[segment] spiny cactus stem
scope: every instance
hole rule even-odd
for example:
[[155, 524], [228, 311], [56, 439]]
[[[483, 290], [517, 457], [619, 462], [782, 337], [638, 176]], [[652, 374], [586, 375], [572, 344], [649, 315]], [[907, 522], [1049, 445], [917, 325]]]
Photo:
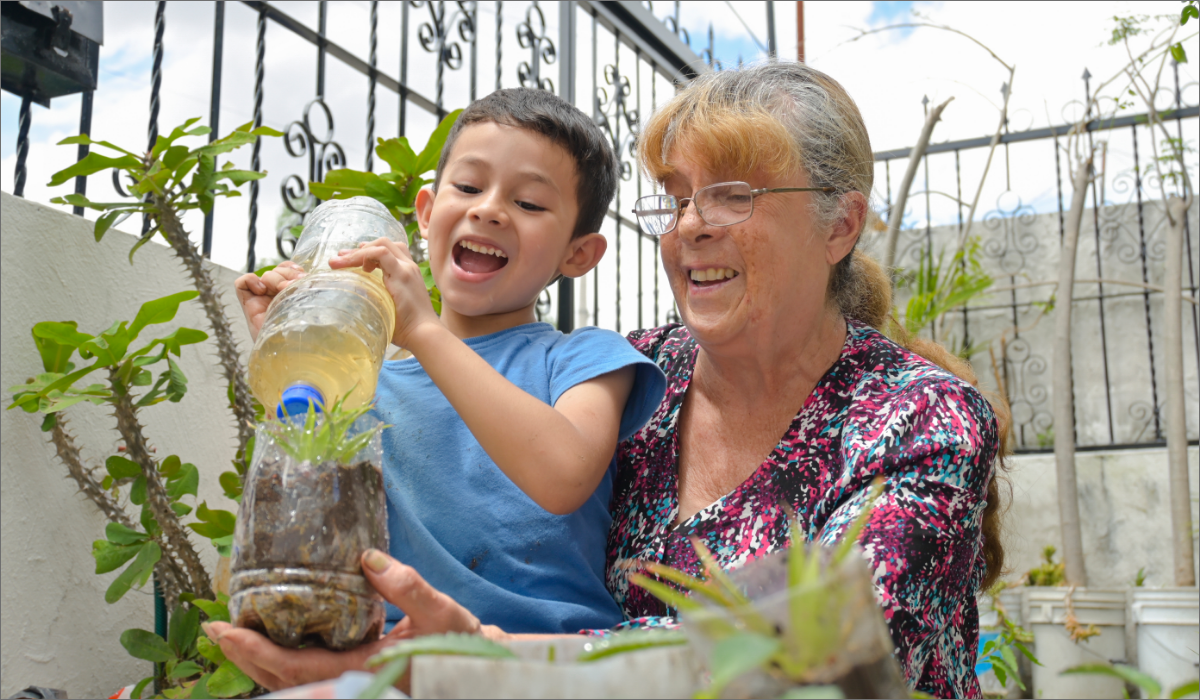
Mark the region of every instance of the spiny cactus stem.
[[[59, 413], [51, 433], [51, 442], [55, 447], [57, 456], [67, 468], [70, 476], [89, 499], [93, 501], [109, 520], [132, 529], [137, 529], [133, 521], [92, 475], [92, 470], [84, 466], [81, 454], [74, 441], [74, 437], [67, 428], [65, 414]], [[156, 568], [167, 592], [174, 590], [176, 600], [180, 589], [180, 582], [184, 577], [183, 572], [172, 558], [161, 559]]]
[[165, 197], [154, 195], [154, 208], [160, 229], [177, 256], [188, 270], [200, 298], [218, 347], [218, 355], [226, 380], [233, 388], [235, 421], [238, 432], [238, 459], [242, 458], [249, 440], [253, 437], [255, 420], [251, 393], [245, 378], [245, 374], [229, 320], [225, 313], [220, 294], [217, 290], [199, 252], [186, 233], [173, 206]]
[[[157, 464], [149, 452], [132, 398], [117, 377], [115, 369], [109, 369], [110, 383], [113, 393], [113, 403], [118, 430], [124, 440], [128, 457], [141, 467], [147, 483], [147, 502], [163, 534], [164, 553], [177, 559], [187, 573], [190, 591], [202, 598], [213, 598], [211, 581], [186, 531], [170, 506], [170, 502], [157, 471]], [[173, 605], [179, 601], [175, 599], [168, 602]]]

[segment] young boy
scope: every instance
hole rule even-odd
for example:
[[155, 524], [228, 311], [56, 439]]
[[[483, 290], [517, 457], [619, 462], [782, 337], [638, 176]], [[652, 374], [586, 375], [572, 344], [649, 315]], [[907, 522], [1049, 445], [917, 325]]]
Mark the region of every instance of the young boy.
[[[600, 129], [578, 109], [546, 91], [510, 88], [496, 92], [468, 106], [448, 135], [432, 190], [422, 190], [416, 200], [418, 223], [443, 302], [440, 319], [431, 307], [421, 274], [404, 244], [381, 239], [333, 258], [330, 267], [380, 269], [398, 310], [393, 342], [413, 353], [412, 358], [384, 363], [376, 396], [376, 412], [391, 428], [383, 433], [384, 467], [392, 555], [489, 624], [510, 632], [564, 633], [614, 626], [623, 616], [603, 584], [615, 447], [647, 421], [662, 399], [666, 382], [658, 368], [614, 332], [584, 327], [567, 336], [535, 320], [534, 306], [543, 289], [559, 276], [578, 277], [595, 268], [607, 248], [600, 227], [617, 184], [618, 164]], [[252, 327], [260, 326], [265, 298], [277, 293], [298, 271], [286, 268], [272, 278], [241, 278], [237, 286]], [[389, 624], [404, 615], [389, 604]]]

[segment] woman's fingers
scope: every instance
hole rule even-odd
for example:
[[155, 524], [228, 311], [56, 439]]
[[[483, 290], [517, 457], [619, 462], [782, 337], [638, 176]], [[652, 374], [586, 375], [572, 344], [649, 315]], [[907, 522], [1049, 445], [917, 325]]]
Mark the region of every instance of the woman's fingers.
[[457, 602], [433, 588], [414, 569], [399, 562], [380, 550], [368, 550], [363, 556], [363, 569], [370, 582], [383, 597], [406, 613], [406, 623], [402, 633], [410, 633], [414, 636], [450, 632], [479, 633], [480, 624], [477, 618]]
[[206, 631], [220, 646], [225, 655], [259, 684], [274, 690], [335, 678], [348, 670], [363, 670], [366, 659], [381, 650], [382, 640], [358, 648], [348, 652], [335, 652], [317, 648], [294, 650], [278, 646], [265, 637], [251, 630], [235, 628], [227, 623], [209, 623]]

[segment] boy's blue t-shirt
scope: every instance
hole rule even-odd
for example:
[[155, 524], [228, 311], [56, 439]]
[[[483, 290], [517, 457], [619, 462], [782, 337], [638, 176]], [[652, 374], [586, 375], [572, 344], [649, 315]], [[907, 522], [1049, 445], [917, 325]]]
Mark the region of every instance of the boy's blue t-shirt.
[[[416, 569], [432, 586], [457, 600], [482, 621], [515, 633], [573, 633], [581, 629], [613, 627], [623, 615], [604, 585], [605, 547], [611, 521], [610, 509], [615, 457], [595, 493], [573, 514], [558, 516], [539, 507], [498, 468], [415, 358], [384, 362], [377, 389], [376, 411], [380, 419], [393, 426], [382, 433], [391, 555]], [[623, 367], [636, 366], [636, 379], [622, 415], [618, 436], [624, 441], [651, 417], [665, 393], [665, 378], [658, 368], [617, 333], [587, 326], [566, 335], [543, 323], [534, 323], [463, 341], [516, 386], [552, 406], [571, 387]], [[404, 617], [400, 609], [388, 604], [388, 625]]]

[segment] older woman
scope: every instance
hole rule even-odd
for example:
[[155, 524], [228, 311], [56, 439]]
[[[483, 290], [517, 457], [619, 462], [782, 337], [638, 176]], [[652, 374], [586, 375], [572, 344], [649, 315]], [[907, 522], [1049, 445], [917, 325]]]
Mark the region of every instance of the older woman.
[[[699, 537], [729, 570], [788, 545], [788, 509], [809, 539], [833, 544], [863, 506], [872, 480], [884, 478], [885, 490], [860, 539], [875, 575], [876, 590], [910, 685], [934, 695], [976, 696], [977, 590], [998, 575], [1002, 563], [992, 471], [1000, 443], [997, 421], [987, 401], [971, 385], [879, 333], [890, 311], [890, 284], [880, 268], [855, 250], [867, 216], [873, 177], [873, 157], [860, 113], [840, 85], [826, 75], [800, 64], [775, 63], [700, 77], [648, 121], [639, 141], [642, 166], [666, 193], [640, 199], [635, 210], [645, 231], [660, 236], [663, 261], [683, 323], [630, 334], [634, 345], [656, 361], [669, 378], [666, 398], [648, 425], [620, 447], [609, 551], [608, 587], [631, 620], [668, 613], [659, 601], [627, 581], [629, 565], [655, 560], [697, 575], [702, 570], [690, 540]], [[970, 378], [968, 369], [934, 344], [925, 343], [924, 353]]]
[[[993, 473], [1003, 432], [990, 405], [972, 386], [969, 368], [932, 343], [908, 350], [878, 332], [890, 313], [890, 284], [880, 267], [855, 250], [866, 220], [873, 176], [873, 157], [861, 115], [841, 86], [826, 75], [800, 64], [774, 63], [699, 77], [649, 120], [640, 138], [641, 162], [665, 193], [638, 200], [636, 212], [646, 233], [660, 236], [663, 261], [683, 323], [630, 334], [635, 346], [658, 363], [668, 377], [668, 393], [649, 425], [620, 447], [608, 560], [608, 587], [633, 626], [673, 625], [665, 606], [627, 581], [627, 571], [651, 560], [699, 574], [691, 538], [700, 538], [730, 570], [788, 545], [788, 510], [811, 540], [833, 544], [864, 505], [870, 483], [882, 477], [886, 489], [860, 538], [909, 685], [933, 695], [972, 697], [981, 694], [974, 672], [978, 630], [975, 594], [1001, 572], [1003, 556], [998, 537], [998, 500]], [[416, 572], [376, 551], [364, 556], [364, 568], [382, 593], [409, 614], [391, 637], [454, 629], [503, 636], [424, 583]], [[361, 661], [387, 639], [350, 654], [281, 650], [255, 634], [218, 625], [210, 630], [230, 658], [270, 688], [329, 677]]]

